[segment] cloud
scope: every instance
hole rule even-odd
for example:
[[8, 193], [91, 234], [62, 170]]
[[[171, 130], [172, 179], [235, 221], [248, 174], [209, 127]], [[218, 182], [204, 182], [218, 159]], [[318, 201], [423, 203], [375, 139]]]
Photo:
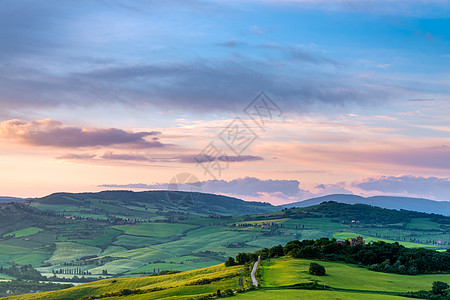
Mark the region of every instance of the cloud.
[[190, 163], [209, 162], [216, 161], [214, 160], [225, 162], [234, 162], [255, 161], [259, 161], [263, 160], [263, 158], [259, 156], [246, 155], [234, 156], [225, 156], [215, 157], [204, 155], [183, 155], [185, 156], [181, 156], [177, 157], [178, 161], [182, 163]]
[[134, 148], [148, 148], [163, 147], [164, 145], [154, 138], [149, 141], [144, 138], [157, 135], [160, 133], [155, 131], [145, 132], [132, 132], [114, 128], [102, 129], [93, 128], [65, 127], [61, 122], [48, 119], [32, 121], [26, 121], [14, 119], [12, 120], [4, 121], [0, 123], [0, 134], [4, 137], [18, 141], [27, 144], [37, 146], [47, 146], [69, 148], [94, 147], [103, 146], [124, 145]]
[[[252, 177], [246, 177], [244, 178], [240, 178], [229, 181], [221, 180], [215, 180], [201, 181], [202, 190], [203, 192], [212, 193], [231, 194], [235, 195], [260, 197], [262, 193], [280, 193], [287, 197], [297, 195], [299, 191], [299, 182], [296, 180], [262, 180]], [[129, 188], [158, 189], [162, 189], [167, 188], [167, 184], [160, 183], [152, 184], [146, 184], [141, 183], [137, 184], [126, 184], [122, 185], [112, 184], [104, 184], [99, 187]]]
[[135, 161], [146, 161], [150, 160], [145, 156], [141, 155], [119, 154], [116, 154], [111, 151], [107, 151], [103, 156], [101, 156], [102, 159], [109, 160], [116, 160]]
[[81, 160], [92, 159], [96, 157], [96, 155], [94, 154], [66, 154], [61, 156], [56, 158], [56, 159], [67, 160]]
[[428, 198], [442, 200], [450, 200], [450, 178], [426, 177], [419, 177], [408, 175], [401, 176], [379, 176], [362, 178], [352, 183], [352, 185], [365, 191], [375, 191], [383, 193], [391, 193], [407, 195], [413, 195]]

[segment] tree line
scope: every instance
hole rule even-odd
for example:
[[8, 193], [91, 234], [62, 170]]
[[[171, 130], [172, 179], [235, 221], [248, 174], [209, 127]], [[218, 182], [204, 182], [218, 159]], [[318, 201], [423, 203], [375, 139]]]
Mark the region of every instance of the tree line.
[[229, 257], [225, 264], [227, 266], [240, 265], [257, 260], [259, 255], [263, 259], [289, 256], [294, 258], [321, 259], [333, 261], [340, 261], [364, 266], [374, 271], [414, 275], [418, 274], [433, 273], [450, 273], [450, 248], [445, 252], [440, 252], [433, 250], [422, 248], [407, 248], [401, 245], [397, 242], [393, 243], [387, 243], [382, 241], [370, 243], [366, 245], [362, 244], [351, 246], [348, 240], [343, 243], [338, 243], [336, 239], [321, 238], [316, 240], [295, 240], [288, 242], [285, 246], [279, 245], [269, 248], [265, 248], [252, 253], [239, 253], [235, 258]]

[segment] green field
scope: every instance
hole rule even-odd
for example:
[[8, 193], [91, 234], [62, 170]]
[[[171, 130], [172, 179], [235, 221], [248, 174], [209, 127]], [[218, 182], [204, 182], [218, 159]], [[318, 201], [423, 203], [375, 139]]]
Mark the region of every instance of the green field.
[[[365, 242], [367, 243], [372, 242], [376, 242], [381, 241], [389, 243], [394, 243], [395, 241], [396, 240], [391, 240], [374, 237], [355, 233], [347, 232], [339, 232], [341, 233], [336, 233], [332, 236], [337, 239], [344, 240], [351, 238], [353, 238], [359, 235], [363, 237]], [[423, 244], [409, 242], [399, 241], [398, 242], [399, 244], [409, 248], [422, 247], [434, 247], [436, 246]]]
[[102, 249], [94, 247], [77, 243], [69, 242], [57, 242], [56, 245], [57, 246], [56, 250], [50, 258], [45, 262], [52, 264], [60, 264], [66, 262], [71, 262], [86, 256], [99, 255]]
[[360, 299], [369, 300], [387, 300], [394, 299], [398, 300], [405, 299], [404, 297], [393, 296], [387, 295], [380, 295], [365, 293], [361, 293], [337, 291], [326, 291], [296, 290], [280, 289], [270, 290], [262, 289], [264, 290], [252, 291], [236, 295], [233, 299], [255, 299], [262, 300], [285, 299], [299, 299], [312, 300], [310, 299], [319, 300], [328, 300], [332, 299], [341, 300], [362, 300]]
[[[411, 276], [376, 272], [355, 266], [336, 262], [319, 261], [326, 269], [327, 274], [323, 276], [313, 276], [308, 273], [309, 264], [317, 261], [302, 259], [282, 258], [262, 262], [260, 288], [236, 294], [234, 298], [239, 299], [358, 299], [378, 300], [385, 299], [406, 299], [397, 295], [405, 291], [429, 290], [433, 281], [441, 281], [450, 283], [450, 274], [430, 275], [417, 275]], [[145, 290], [155, 288], [161, 288], [164, 290], [147, 292], [143, 294], [111, 298], [107, 299], [189, 299], [213, 293], [218, 289], [222, 290], [229, 289], [235, 290], [239, 287], [237, 279], [243, 275], [243, 266], [227, 267], [222, 264], [215, 266], [176, 274], [156, 276], [108, 279], [85, 284], [59, 291], [8, 297], [4, 299], [77, 299], [83, 296], [100, 295], [125, 289], [136, 289]], [[307, 283], [315, 280], [320, 284], [325, 284], [331, 288], [327, 290], [311, 290], [297, 289], [291, 285], [302, 283]], [[203, 284], [192, 285], [195, 281], [210, 279]], [[117, 268], [124, 263], [117, 261]], [[181, 261], [177, 257], [176, 261]]]
[[[233, 289], [238, 288], [238, 278], [243, 271], [241, 266], [237, 266], [227, 268], [222, 265], [191, 271], [169, 275], [131, 278], [119, 278], [102, 280], [77, 286], [64, 290], [52, 292], [32, 294], [8, 297], [3, 299], [21, 299], [25, 300], [32, 299], [53, 300], [78, 299], [84, 296], [100, 295], [102, 294], [119, 291], [123, 289], [139, 289], [144, 290], [158, 287], [164, 290], [144, 294], [126, 297], [122, 297], [119, 299], [160, 299], [164, 298], [169, 299], [189, 299], [193, 297], [214, 293], [219, 289], [224, 290], [228, 288]], [[193, 283], [204, 279], [212, 279], [212, 283], [197, 285], [190, 285]], [[110, 299], [118, 299], [116, 298], [107, 298]]]
[[[429, 290], [433, 281], [442, 281], [450, 283], [450, 274], [444, 275], [417, 275], [413, 276], [382, 273], [370, 271], [367, 269], [341, 263], [319, 261], [326, 269], [327, 275], [323, 276], [314, 276], [309, 274], [308, 270], [310, 262], [317, 261], [311, 260], [283, 258], [263, 262], [262, 267], [262, 286], [257, 291], [250, 291], [236, 295], [235, 299], [343, 299], [371, 299], [375, 300], [382, 299], [405, 299], [404, 297], [396, 296], [396, 293], [410, 291], [416, 291], [421, 289]], [[331, 287], [331, 290], [312, 290], [294, 289], [288, 287], [295, 284], [317, 280], [319, 284], [325, 284]]]
[[132, 225], [112, 226], [112, 228], [123, 231], [125, 234], [130, 235], [140, 236], [161, 238], [165, 238], [176, 235], [181, 235], [185, 231], [190, 229], [195, 228], [195, 226], [186, 224], [178, 223], [142, 223], [138, 225]]
[[40, 232], [44, 230], [43, 229], [35, 227], [30, 227], [19, 230], [18, 230], [4, 234], [4, 236], [11, 235], [16, 235], [14, 236], [18, 238], [23, 237], [30, 236]]
[[302, 282], [308, 282], [312, 280], [317, 280], [330, 286], [335, 288], [348, 289], [354, 289], [368, 291], [402, 292], [414, 290], [429, 289], [433, 281], [439, 281], [450, 282], [450, 274], [428, 275], [415, 275], [413, 276], [376, 272], [343, 263], [319, 261], [326, 269], [327, 275], [322, 277], [308, 274], [309, 263], [317, 260], [293, 259], [279, 259], [263, 263], [263, 285], [267, 287], [272, 287], [295, 284]]

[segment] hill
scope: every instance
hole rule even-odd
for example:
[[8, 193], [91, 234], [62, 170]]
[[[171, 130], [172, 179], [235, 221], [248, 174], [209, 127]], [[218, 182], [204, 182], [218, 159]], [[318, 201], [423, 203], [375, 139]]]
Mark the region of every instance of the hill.
[[49, 210], [57, 212], [66, 211], [70, 211], [78, 216], [87, 215], [107, 217], [114, 216], [122, 218], [137, 218], [170, 216], [174, 216], [178, 213], [183, 214], [212, 215], [227, 215], [229, 216], [264, 213], [277, 211], [281, 209], [266, 203], [244, 201], [236, 198], [212, 194], [193, 192], [171, 191], [146, 191], [142, 192], [124, 191], [103, 191], [96, 193], [56, 193], [40, 198], [34, 199], [30, 202], [32, 206], [42, 210]]
[[[217, 199], [215, 204], [201, 210], [210, 214], [190, 213], [184, 205], [169, 204], [167, 199], [155, 199], [149, 204], [144, 194], [103, 192], [99, 193], [79, 194], [58, 193], [33, 202], [0, 204], [0, 267], [9, 268], [30, 265], [52, 281], [78, 282], [80, 277], [85, 277], [82, 282], [103, 278], [157, 274], [164, 270], [189, 271], [224, 263], [228, 256], [235, 256], [241, 252], [253, 252], [261, 248], [284, 244], [293, 239], [315, 239], [323, 237], [345, 239], [362, 235], [367, 243], [373, 241], [398, 242], [406, 247], [425, 247], [435, 249], [447, 249], [450, 245], [450, 217], [403, 210], [391, 210], [359, 204], [353, 205], [331, 202], [326, 202], [315, 206], [249, 215], [222, 215], [213, 213], [216, 207], [224, 212], [224, 198]], [[0, 278], [11, 279], [11, 277], [27, 280], [25, 275], [16, 275], [9, 272], [0, 272]], [[143, 198], [131, 201], [126, 194]], [[247, 205], [238, 200], [230, 204]], [[167, 207], [154, 208], [166, 202]]]
[[22, 203], [26, 201], [27, 201], [27, 199], [14, 197], [4, 196], [0, 196], [0, 203], [9, 203], [11, 202]]
[[[405, 275], [373, 271], [366, 267], [347, 263], [331, 261], [318, 261], [326, 270], [326, 276], [318, 276], [310, 274], [308, 270], [311, 262], [317, 263], [317, 260], [284, 256], [277, 258], [263, 257], [263, 253], [270, 254], [272, 250], [264, 249], [259, 251], [262, 259], [257, 272], [258, 288], [253, 288], [249, 276], [250, 270], [253, 264], [252, 259], [243, 265], [225, 267], [223, 264], [193, 271], [164, 275], [133, 278], [124, 278], [108, 279], [81, 285], [57, 291], [6, 297], [5, 300], [21, 299], [25, 300], [66, 299], [99, 299], [103, 298], [128, 299], [211, 299], [234, 294], [237, 299], [296, 299], [303, 297], [314, 299], [403, 299], [399, 296], [407, 291], [430, 290], [434, 281], [449, 282], [450, 274]], [[336, 241], [327, 241], [332, 244]], [[397, 246], [393, 244], [386, 246]]]
[[400, 209], [430, 213], [441, 214], [449, 216], [450, 214], [450, 201], [436, 201], [419, 198], [400, 197], [384, 196], [364, 197], [356, 195], [339, 194], [335, 194], [301, 201], [287, 204], [281, 206], [286, 208], [297, 207], [306, 207], [319, 204], [328, 201], [334, 201], [349, 204], [357, 204], [357, 203], [370, 205], [384, 208], [401, 210]]

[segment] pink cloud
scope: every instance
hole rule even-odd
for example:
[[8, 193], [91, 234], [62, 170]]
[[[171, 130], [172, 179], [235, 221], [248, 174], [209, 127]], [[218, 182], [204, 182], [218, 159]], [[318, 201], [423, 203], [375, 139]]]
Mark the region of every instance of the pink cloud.
[[94, 128], [68, 127], [64, 126], [61, 122], [49, 119], [30, 121], [26, 121], [14, 119], [6, 121], [0, 123], [0, 134], [4, 137], [12, 139], [22, 143], [37, 146], [47, 146], [67, 148], [95, 147], [100, 146], [126, 145], [132, 148], [146, 148], [163, 147], [164, 145], [155, 138], [148, 140], [144, 138], [157, 135], [160, 133], [155, 131], [145, 132], [134, 132], [113, 128], [102, 129]]

